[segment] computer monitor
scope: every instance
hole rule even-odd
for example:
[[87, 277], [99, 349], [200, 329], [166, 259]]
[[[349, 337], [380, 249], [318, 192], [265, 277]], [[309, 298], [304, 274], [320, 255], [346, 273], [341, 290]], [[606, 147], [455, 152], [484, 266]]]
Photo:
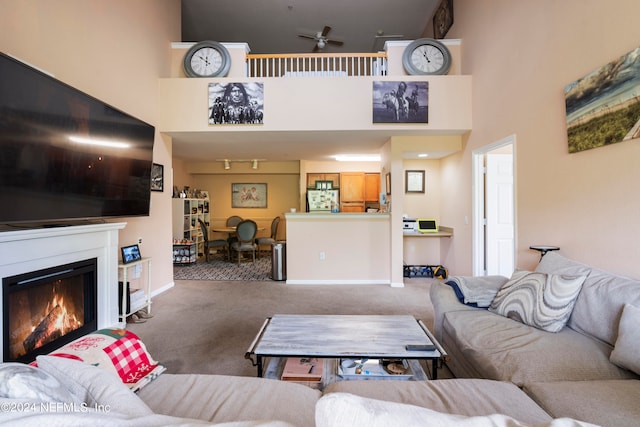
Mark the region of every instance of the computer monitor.
[[417, 219], [418, 227], [418, 231], [422, 233], [431, 233], [438, 232], [438, 229], [437, 220], [433, 219], [429, 219], [421, 218], [422, 219]]

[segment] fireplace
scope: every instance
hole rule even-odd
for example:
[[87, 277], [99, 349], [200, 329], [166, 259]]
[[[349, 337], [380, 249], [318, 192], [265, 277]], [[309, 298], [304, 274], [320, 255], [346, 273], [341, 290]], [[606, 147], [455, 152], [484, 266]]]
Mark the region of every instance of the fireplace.
[[3, 278], [2, 284], [3, 318], [3, 361], [32, 362], [37, 355], [48, 353], [73, 340], [97, 329], [97, 257]]

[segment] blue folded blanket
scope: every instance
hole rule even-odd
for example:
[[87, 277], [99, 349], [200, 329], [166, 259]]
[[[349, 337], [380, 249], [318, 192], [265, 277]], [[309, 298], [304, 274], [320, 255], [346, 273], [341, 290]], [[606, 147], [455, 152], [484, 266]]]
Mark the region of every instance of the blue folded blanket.
[[483, 308], [488, 308], [499, 290], [509, 279], [499, 275], [481, 276], [476, 277], [466, 276], [453, 276], [445, 283], [452, 287], [457, 297], [461, 303], [474, 307]]

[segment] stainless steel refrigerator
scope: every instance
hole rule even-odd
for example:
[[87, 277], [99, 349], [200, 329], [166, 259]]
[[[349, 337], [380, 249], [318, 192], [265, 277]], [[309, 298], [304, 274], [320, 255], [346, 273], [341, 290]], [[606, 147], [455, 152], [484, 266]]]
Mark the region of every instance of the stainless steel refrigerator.
[[307, 212], [330, 212], [339, 209], [339, 190], [334, 189], [330, 190], [307, 190]]

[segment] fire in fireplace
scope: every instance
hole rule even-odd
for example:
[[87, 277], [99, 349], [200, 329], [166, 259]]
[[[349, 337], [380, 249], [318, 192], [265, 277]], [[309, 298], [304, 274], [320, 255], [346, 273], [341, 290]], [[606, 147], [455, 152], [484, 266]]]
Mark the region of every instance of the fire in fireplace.
[[4, 361], [12, 361], [31, 362], [38, 354], [46, 354], [75, 339], [97, 329], [96, 297], [97, 281], [97, 258], [86, 260], [9, 277], [3, 278], [3, 301]]

